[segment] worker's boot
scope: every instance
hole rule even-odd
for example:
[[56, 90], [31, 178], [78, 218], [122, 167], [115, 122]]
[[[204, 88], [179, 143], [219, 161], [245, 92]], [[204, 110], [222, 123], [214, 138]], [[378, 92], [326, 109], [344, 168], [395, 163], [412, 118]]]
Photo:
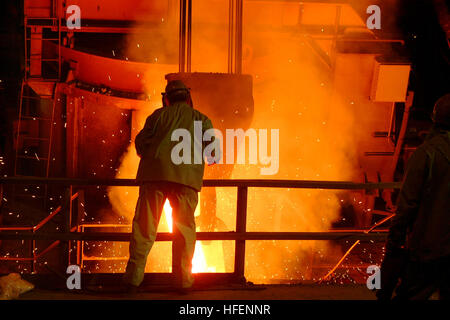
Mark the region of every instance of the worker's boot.
[[136, 295], [138, 292], [139, 287], [137, 286], [133, 286], [135, 285], [128, 284], [126, 287], [126, 293], [132, 295]]

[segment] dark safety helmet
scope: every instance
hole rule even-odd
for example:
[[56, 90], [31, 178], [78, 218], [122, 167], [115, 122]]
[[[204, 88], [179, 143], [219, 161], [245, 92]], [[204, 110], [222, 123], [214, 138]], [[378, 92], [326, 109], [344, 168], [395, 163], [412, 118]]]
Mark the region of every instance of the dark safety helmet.
[[180, 80], [173, 80], [168, 82], [166, 86], [165, 92], [162, 93], [163, 99], [163, 106], [167, 106], [179, 101], [182, 102], [186, 102], [192, 106], [192, 103], [190, 95], [190, 89]]
[[435, 104], [432, 115], [432, 119], [434, 123], [443, 125], [448, 126], [450, 127], [450, 93], [449, 93], [439, 98]]
[[170, 80], [166, 86], [164, 94], [169, 95], [175, 94], [181, 91], [189, 92], [189, 88], [180, 80], [172, 80], [171, 82]]

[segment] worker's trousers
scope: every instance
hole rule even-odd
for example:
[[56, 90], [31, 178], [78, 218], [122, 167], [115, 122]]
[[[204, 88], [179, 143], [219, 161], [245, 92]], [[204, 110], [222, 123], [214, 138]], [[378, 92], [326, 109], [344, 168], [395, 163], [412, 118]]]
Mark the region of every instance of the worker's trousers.
[[157, 182], [146, 184], [140, 187], [139, 197], [132, 225], [132, 234], [129, 247], [129, 258], [124, 277], [125, 282], [135, 286], [139, 286], [143, 280], [147, 257], [152, 247], [156, 237], [157, 229], [165, 201], [168, 199], [172, 208], [172, 213], [174, 239], [172, 253], [173, 265], [173, 273], [175, 277], [175, 286], [180, 287], [187, 288], [192, 286], [193, 280], [191, 272], [193, 255], [194, 255], [196, 236], [194, 213], [198, 202], [198, 194], [195, 189], [179, 184], [168, 182]]

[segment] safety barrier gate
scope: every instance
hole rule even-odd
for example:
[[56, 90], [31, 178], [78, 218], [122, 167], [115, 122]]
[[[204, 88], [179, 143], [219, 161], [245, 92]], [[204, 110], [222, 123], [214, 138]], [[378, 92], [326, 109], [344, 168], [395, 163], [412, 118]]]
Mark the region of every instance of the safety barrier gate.
[[[385, 241], [387, 236], [386, 230], [382, 232], [373, 230], [390, 218], [383, 219], [369, 229], [355, 231], [341, 230], [334, 230], [319, 232], [246, 232], [247, 216], [247, 197], [249, 188], [294, 188], [317, 189], [352, 190], [397, 189], [401, 186], [401, 182], [371, 183], [364, 183], [325, 181], [287, 180], [234, 180], [204, 180], [203, 187], [237, 187], [236, 231], [222, 232], [197, 232], [197, 240], [235, 240], [235, 256], [233, 278], [239, 281], [245, 280], [244, 274], [245, 264], [245, 244], [247, 240], [356, 240], [352, 248], [360, 241]], [[28, 240], [32, 241], [41, 240], [56, 240], [53, 244], [38, 255], [32, 252], [32, 258], [21, 258], [11, 257], [11, 260], [35, 261], [53, 247], [62, 242], [67, 253], [64, 258], [67, 266], [70, 262], [70, 241], [118, 241], [127, 242], [130, 238], [130, 233], [116, 232], [94, 232], [84, 233], [79, 226], [73, 223], [73, 200], [81, 198], [83, 187], [91, 186], [131, 186], [138, 187], [146, 182], [133, 179], [82, 179], [48, 178], [2, 177], [0, 181], [0, 185], [7, 184], [36, 185], [59, 185], [67, 188], [63, 204], [35, 227], [0, 227], [0, 240]], [[63, 214], [64, 222], [59, 232], [35, 232], [58, 213]], [[174, 234], [167, 232], [157, 234], [156, 241], [173, 241]], [[78, 188], [77, 193], [73, 192], [74, 186]], [[346, 257], [347, 252], [340, 262]], [[81, 257], [78, 252], [77, 257]]]

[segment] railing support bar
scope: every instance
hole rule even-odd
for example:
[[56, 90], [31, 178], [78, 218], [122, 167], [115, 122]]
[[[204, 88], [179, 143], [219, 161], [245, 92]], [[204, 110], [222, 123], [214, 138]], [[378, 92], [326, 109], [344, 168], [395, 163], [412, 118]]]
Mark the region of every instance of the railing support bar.
[[[238, 187], [237, 202], [236, 228], [236, 232], [241, 233], [246, 233], [247, 209], [247, 205], [248, 187]], [[245, 240], [236, 240], [235, 247], [235, 262], [234, 273], [237, 280], [245, 282]]]
[[[62, 233], [66, 233], [71, 231], [72, 204], [73, 186], [71, 185], [66, 189], [65, 193], [62, 206], [62, 211], [61, 209], [63, 219], [62, 228]], [[63, 255], [62, 264], [62, 268], [64, 273], [66, 272], [66, 268], [70, 265], [70, 250], [71, 240], [62, 241]]]

